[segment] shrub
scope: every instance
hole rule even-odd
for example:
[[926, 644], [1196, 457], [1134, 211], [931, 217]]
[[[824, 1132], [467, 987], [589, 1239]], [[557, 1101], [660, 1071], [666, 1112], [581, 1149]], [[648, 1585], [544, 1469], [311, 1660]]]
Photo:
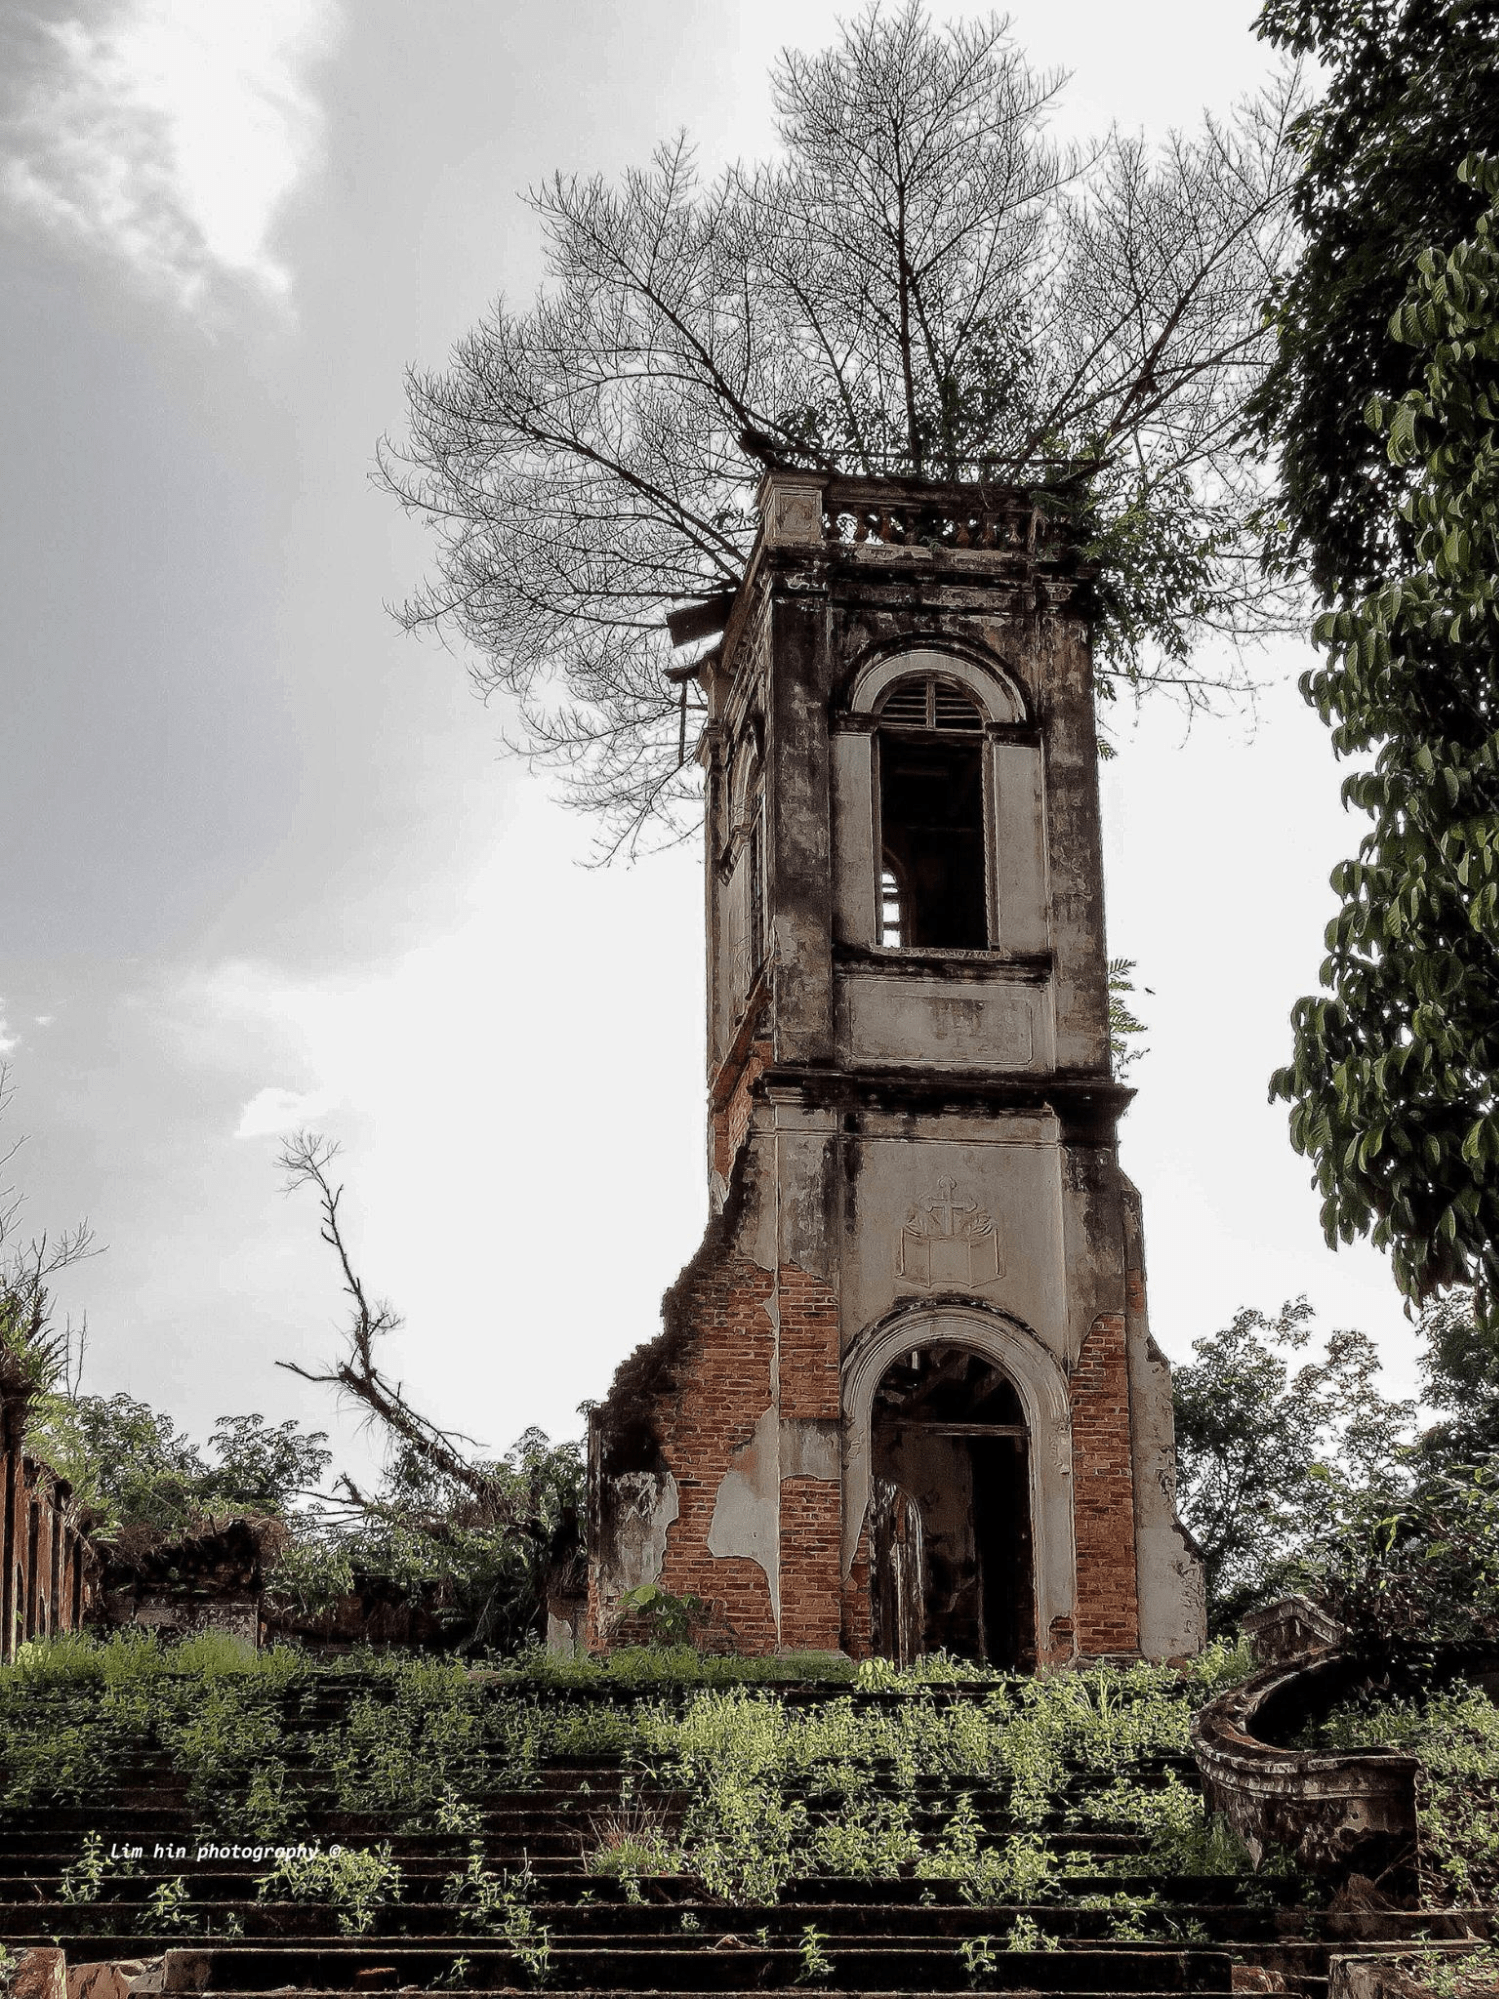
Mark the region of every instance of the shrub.
[[364, 1935], [371, 1929], [381, 1908], [400, 1895], [401, 1875], [388, 1843], [374, 1849], [361, 1850], [339, 1847], [281, 1858], [261, 1879], [257, 1887], [258, 1899], [324, 1904], [335, 1910], [341, 1934]]

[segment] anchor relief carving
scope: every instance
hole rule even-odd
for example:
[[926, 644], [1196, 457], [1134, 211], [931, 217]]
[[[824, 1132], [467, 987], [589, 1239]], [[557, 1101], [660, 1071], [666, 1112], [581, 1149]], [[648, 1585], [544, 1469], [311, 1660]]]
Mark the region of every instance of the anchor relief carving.
[[953, 1177], [940, 1178], [936, 1193], [919, 1200], [910, 1210], [899, 1234], [898, 1273], [904, 1281], [926, 1288], [980, 1288], [1002, 1277], [1005, 1267], [994, 1218], [973, 1199], [964, 1197]]

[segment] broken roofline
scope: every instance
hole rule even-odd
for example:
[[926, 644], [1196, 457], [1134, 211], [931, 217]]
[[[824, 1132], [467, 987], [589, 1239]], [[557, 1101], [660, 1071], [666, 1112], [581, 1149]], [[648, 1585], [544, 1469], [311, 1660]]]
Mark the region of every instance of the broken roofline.
[[[1066, 562], [1071, 574], [1085, 574], [1066, 529], [1077, 504], [1074, 491], [1093, 463], [1077, 462], [1063, 480], [1027, 482], [937, 482], [904, 477], [868, 477], [786, 468], [768, 469], [762, 476], [755, 495], [761, 526], [739, 586], [685, 601], [665, 619], [675, 649], [724, 631], [766, 545], [864, 544], [911, 549], [993, 550], [1035, 562]], [[694, 678], [704, 660], [667, 670], [673, 684]]]

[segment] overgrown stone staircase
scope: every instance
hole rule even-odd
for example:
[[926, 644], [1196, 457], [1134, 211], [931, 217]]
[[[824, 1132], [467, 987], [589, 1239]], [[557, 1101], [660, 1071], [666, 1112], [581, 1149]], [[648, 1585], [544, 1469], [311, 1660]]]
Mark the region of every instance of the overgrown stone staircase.
[[[401, 1884], [362, 1933], [344, 1934], [335, 1906], [263, 1898], [257, 1891], [275, 1858], [232, 1853], [266, 1844], [228, 1816], [217, 1824], [163, 1757], [121, 1762], [86, 1803], [13, 1809], [0, 1827], [0, 1930], [12, 1953], [51, 1947], [66, 1953], [70, 1999], [108, 1999], [124, 1990], [199, 1994], [532, 1991], [608, 1994], [841, 1991], [877, 1995], [980, 1991], [1087, 1996], [1328, 1990], [1331, 1957], [1409, 1942], [1493, 1935], [1492, 1915], [1331, 1905], [1294, 1876], [1154, 1875], [1137, 1834], [1089, 1822], [1089, 1793], [1106, 1779], [1081, 1771], [1038, 1832], [1050, 1853], [1072, 1855], [1064, 1899], [973, 1907], [960, 1880], [792, 1878], [771, 1906], [728, 1905], [682, 1874], [620, 1879], [588, 1871], [585, 1857], [640, 1822], [670, 1828], [683, 1800], [645, 1790], [617, 1756], [544, 1757], [532, 1785], [519, 1789], [503, 1768], [456, 1831], [399, 1834], [384, 1819], [338, 1811], [307, 1763], [291, 1772], [309, 1799], [301, 1842], [391, 1853]], [[513, 1892], [483, 1925], [443, 1892], [472, 1857]], [[326, 1721], [372, 1687], [346, 1672], [319, 1683], [315, 1705]], [[969, 1791], [984, 1845], [1013, 1832], [999, 1792]], [[809, 1704], [832, 1699], [893, 1703], [912, 1696], [826, 1687], [781, 1694]], [[938, 1825], [952, 1802], [934, 1783], [918, 1789], [917, 1818]], [[1165, 1783], [1171, 1770], [1195, 1783], [1191, 1757], [1158, 1756], [1143, 1773]], [[922, 1699], [964, 1701], [974, 1688], [925, 1689]], [[103, 1980], [82, 1966], [123, 1965]], [[1146, 1923], [1134, 1898], [1154, 1896]], [[550, 1700], [585, 1698], [560, 1688]]]

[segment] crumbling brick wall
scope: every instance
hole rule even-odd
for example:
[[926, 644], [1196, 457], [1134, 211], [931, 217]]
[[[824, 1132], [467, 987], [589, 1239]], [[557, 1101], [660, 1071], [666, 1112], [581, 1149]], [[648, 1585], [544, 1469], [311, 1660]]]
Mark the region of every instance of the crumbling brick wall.
[[[704, 1244], [665, 1299], [663, 1332], [624, 1363], [592, 1424], [592, 1544], [596, 1551], [621, 1545], [616, 1514], [641, 1490], [660, 1495], [660, 1561], [652, 1580], [678, 1595], [702, 1598], [744, 1651], [838, 1649], [840, 1637], [839, 1319], [837, 1297], [828, 1285], [795, 1265], [772, 1272], [747, 1254], [755, 1170], [752, 1147], [740, 1149], [725, 1211], [710, 1225]], [[725, 1476], [740, 1476], [739, 1517], [753, 1518], [758, 1544], [756, 1556], [710, 1548]], [[590, 1636], [597, 1646], [622, 1630], [600, 1574], [626, 1565], [607, 1559], [591, 1565]]]
[[749, 1042], [738, 1058], [725, 1063], [715, 1084], [711, 1106], [711, 1163], [713, 1171], [727, 1182], [749, 1131], [753, 1108], [755, 1083], [773, 1058], [771, 1043], [763, 1038]]
[[766, 1308], [774, 1287], [771, 1275], [741, 1256], [725, 1251], [694, 1275], [678, 1305], [691, 1327], [674, 1397], [657, 1412], [662, 1456], [677, 1482], [679, 1515], [669, 1534], [660, 1582], [677, 1594], [699, 1596], [717, 1605], [745, 1651], [775, 1647], [776, 1623], [768, 1578], [758, 1562], [742, 1556], [712, 1556], [708, 1542], [720, 1485], [736, 1453], [750, 1444], [758, 1422], [772, 1402], [773, 1327]]
[[769, 1580], [759, 1563], [744, 1557], [713, 1558], [707, 1545], [720, 1483], [736, 1453], [748, 1446], [773, 1396], [774, 1324], [768, 1309], [774, 1276], [742, 1254], [737, 1236], [751, 1191], [750, 1161], [741, 1154], [724, 1207], [711, 1221], [702, 1244], [663, 1301], [663, 1330], [620, 1365], [608, 1396], [591, 1417], [590, 1524], [589, 1640], [595, 1646], [610, 1642], [619, 1614], [610, 1585], [623, 1566], [618, 1555], [627, 1496], [645, 1487], [672, 1496], [656, 1583], [677, 1594], [698, 1596], [713, 1604], [744, 1650], [770, 1649], [776, 1643], [776, 1621]]
[[842, 1535], [842, 1494], [838, 1468], [838, 1429], [841, 1411], [839, 1355], [840, 1333], [838, 1300], [831, 1287], [796, 1265], [784, 1264], [778, 1269], [776, 1299], [779, 1328], [779, 1394], [781, 1423], [793, 1426], [792, 1437], [814, 1434], [827, 1453], [820, 1470], [836, 1475], [814, 1475], [796, 1463], [784, 1464], [780, 1487], [781, 1643], [793, 1650], [837, 1650], [840, 1646], [840, 1559]]

